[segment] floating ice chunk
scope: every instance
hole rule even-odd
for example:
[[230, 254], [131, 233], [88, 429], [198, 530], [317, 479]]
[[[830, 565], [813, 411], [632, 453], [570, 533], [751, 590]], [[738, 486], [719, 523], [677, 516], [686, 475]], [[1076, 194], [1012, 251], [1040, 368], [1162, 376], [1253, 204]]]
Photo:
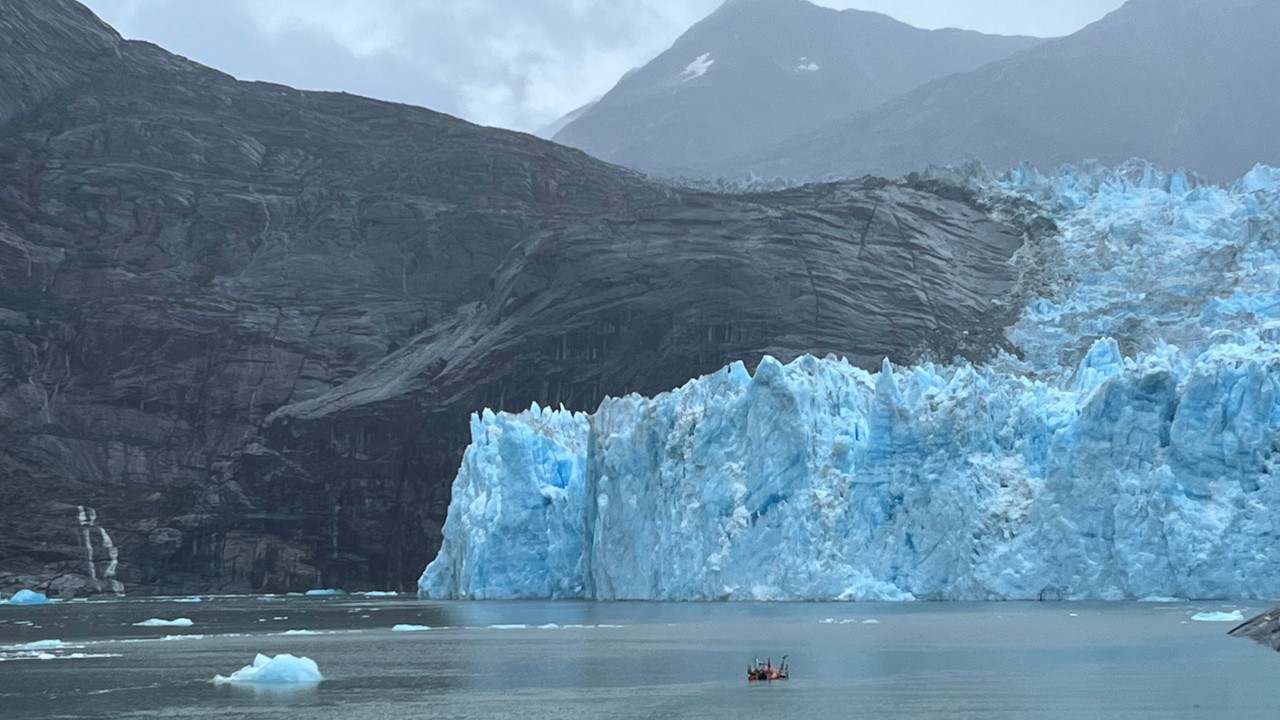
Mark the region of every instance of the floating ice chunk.
[[41, 640], [27, 643], [13, 647], [12, 649], [18, 651], [31, 651], [36, 650], [59, 649], [70, 647], [70, 645], [59, 639], [50, 639], [46, 640]]
[[189, 627], [195, 624], [190, 618], [178, 618], [171, 620], [167, 620], [159, 618], [150, 618], [133, 624], [134, 626], [145, 627]]
[[283, 685], [314, 684], [322, 681], [323, 677], [316, 662], [307, 657], [296, 657], [290, 654], [279, 654], [274, 657], [258, 654], [251, 665], [247, 665], [228, 676], [217, 675], [213, 680], [214, 684], [245, 683]]
[[430, 630], [432, 629], [430, 626], [414, 624], [397, 624], [392, 627], [392, 632], [414, 632]]
[[312, 589], [305, 592], [305, 596], [319, 597], [330, 596], [339, 596], [346, 595], [346, 592], [340, 589]]
[[1147, 603], [1172, 603], [1185, 602], [1185, 599], [1168, 596], [1160, 596], [1149, 596], [1139, 599], [1138, 602]]
[[318, 635], [322, 634], [321, 632], [303, 629], [298, 629], [296, 630], [289, 630], [276, 634], [283, 636], [305, 636]]
[[12, 604], [40, 604], [50, 602], [45, 594], [26, 589], [21, 589], [8, 599], [8, 602]]
[[711, 56], [711, 53], [704, 53], [696, 58], [688, 64], [682, 73], [682, 81], [689, 81], [704, 75], [715, 61]]
[[171, 602], [180, 603], [199, 603], [203, 601], [201, 597], [195, 596], [190, 596], [192, 597], [179, 598], [171, 600]]
[[399, 595], [399, 593], [395, 591], [367, 591], [358, 594], [367, 597], [394, 597]]
[[867, 619], [862, 621], [862, 624], [880, 624], [880, 621], [876, 619], [872, 618], [873, 619]]
[[553, 623], [546, 623], [548, 624], [539, 625], [537, 629], [558, 629], [561, 627], [557, 624]]
[[806, 57], [802, 57], [795, 69], [796, 73], [805, 72], [815, 72], [821, 68], [817, 63], [810, 60]]
[[1206, 622], [1243, 622], [1244, 619], [1242, 611], [1237, 610], [1230, 612], [1199, 612], [1193, 615], [1191, 619], [1195, 621]]
[[527, 629], [530, 627], [526, 624], [495, 624], [488, 626], [488, 629], [502, 630], [523, 629]]

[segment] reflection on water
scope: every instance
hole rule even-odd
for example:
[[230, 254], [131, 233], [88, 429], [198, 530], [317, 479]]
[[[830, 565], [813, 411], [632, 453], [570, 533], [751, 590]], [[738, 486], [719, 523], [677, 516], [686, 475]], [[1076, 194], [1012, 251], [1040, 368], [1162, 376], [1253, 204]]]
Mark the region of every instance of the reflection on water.
[[[0, 608], [0, 654], [17, 659], [0, 665], [0, 703], [6, 717], [60, 717], [463, 718], [758, 717], [1053, 718], [1275, 718], [1270, 689], [1280, 668], [1280, 655], [1225, 635], [1226, 626], [1188, 621], [1196, 611], [1261, 610], [1262, 605], [1001, 603], [989, 604], [885, 604], [429, 603], [408, 598], [222, 598], [178, 605], [150, 599]], [[316, 686], [213, 685], [211, 677], [240, 667], [257, 653], [306, 655], [317, 661], [326, 680]], [[755, 657], [779, 659], [789, 653], [793, 679], [769, 684], [746, 684], [744, 668]], [[194, 620], [192, 628], [152, 630], [132, 626], [142, 618], [181, 614]], [[53, 659], [19, 658], [18, 644], [60, 639], [66, 647], [41, 646]], [[391, 632], [396, 624], [430, 626], [421, 632]]]

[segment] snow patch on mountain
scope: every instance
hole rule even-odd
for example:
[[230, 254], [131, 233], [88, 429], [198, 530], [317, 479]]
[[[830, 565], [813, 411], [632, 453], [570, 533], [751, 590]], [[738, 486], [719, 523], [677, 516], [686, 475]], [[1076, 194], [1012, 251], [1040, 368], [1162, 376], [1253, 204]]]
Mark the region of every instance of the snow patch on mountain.
[[696, 58], [688, 64], [682, 73], [682, 81], [689, 81], [704, 75], [715, 62], [710, 53], [704, 53]]

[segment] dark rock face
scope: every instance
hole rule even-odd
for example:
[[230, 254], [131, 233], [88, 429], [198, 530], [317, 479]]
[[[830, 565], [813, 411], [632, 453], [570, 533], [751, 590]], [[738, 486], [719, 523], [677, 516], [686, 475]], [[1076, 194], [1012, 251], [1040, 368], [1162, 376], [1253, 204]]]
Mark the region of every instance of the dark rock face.
[[1231, 630], [1229, 634], [1233, 636], [1247, 638], [1269, 647], [1280, 652], [1280, 605], [1267, 612], [1260, 614]]
[[534, 402], [592, 409], [604, 394], [663, 391], [735, 359], [835, 352], [873, 364], [885, 355], [902, 362], [921, 354], [981, 356], [998, 344], [1018, 278], [1008, 258], [1040, 225], [993, 221], [986, 209], [954, 187], [876, 182], [814, 186], [776, 194], [728, 197], [671, 189], [530, 136], [481, 128], [427, 110], [239, 81], [141, 43], [125, 42], [71, 0], [4, 0], [4, 36], [23, 39], [1, 49], [0, 98], [0, 590], [33, 585], [64, 593], [110, 590], [114, 580], [130, 591], [408, 587], [434, 555], [470, 413], [484, 406], [515, 410]]
[[669, 50], [625, 77], [599, 101], [566, 117], [554, 140], [585, 150], [600, 158], [649, 172], [712, 176], [722, 173], [729, 161], [757, 155], [792, 138], [803, 138], [826, 125], [863, 113], [888, 100], [943, 76], [966, 72], [1042, 43], [1037, 38], [997, 36], [953, 29], [923, 31], [878, 13], [820, 7], [804, 0], [731, 0], [681, 36]]

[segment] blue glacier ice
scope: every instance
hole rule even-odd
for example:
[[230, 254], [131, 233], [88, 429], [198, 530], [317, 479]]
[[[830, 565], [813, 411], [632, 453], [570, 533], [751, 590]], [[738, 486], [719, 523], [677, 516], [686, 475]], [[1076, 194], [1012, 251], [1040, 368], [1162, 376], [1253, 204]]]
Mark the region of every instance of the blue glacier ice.
[[1021, 357], [1003, 355], [981, 366], [960, 362], [864, 371], [838, 358], [763, 359], [752, 375], [740, 362], [660, 396], [609, 398], [591, 415], [537, 407], [516, 415], [484, 411], [471, 418], [472, 441], [456, 478], [441, 550], [419, 580], [422, 595], [440, 598], [526, 598], [794, 600], [1233, 598], [1280, 598], [1280, 305], [1280, 170], [1260, 166], [1229, 188], [1135, 162], [1119, 168], [1070, 166], [1049, 177], [1023, 166], [1001, 180], [975, 180], [983, 192], [1031, 197], [1051, 214], [1062, 232], [1047, 247], [1027, 248], [1019, 263], [1052, 262], [1045, 286], [1007, 333]]
[[11, 597], [5, 602], [15, 604], [40, 604], [48, 602], [48, 598], [45, 594], [27, 589], [20, 589]]

